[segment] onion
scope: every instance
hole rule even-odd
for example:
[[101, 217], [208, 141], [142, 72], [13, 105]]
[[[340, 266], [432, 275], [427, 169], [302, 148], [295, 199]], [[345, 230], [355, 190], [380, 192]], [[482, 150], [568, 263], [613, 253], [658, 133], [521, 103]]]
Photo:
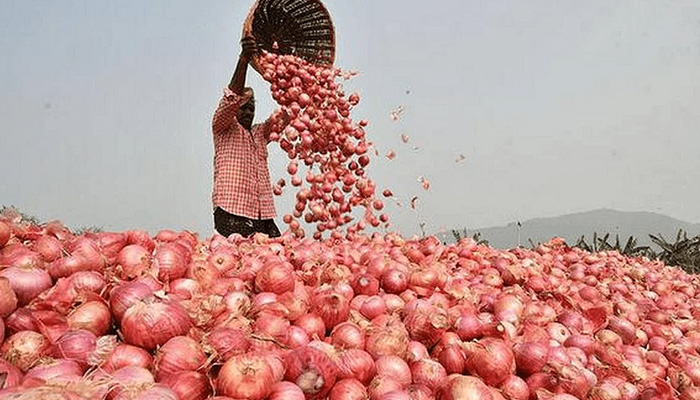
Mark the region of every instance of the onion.
[[22, 379], [22, 373], [17, 367], [1, 358], [0, 359], [0, 390], [15, 387], [19, 385]]
[[244, 354], [250, 346], [250, 342], [244, 333], [240, 330], [225, 328], [216, 328], [207, 335], [206, 339], [208, 344], [214, 351], [219, 361], [223, 362], [227, 361], [234, 356]]
[[502, 385], [500, 389], [503, 396], [506, 400], [527, 400], [530, 396], [530, 392], [526, 382], [518, 376], [513, 375], [508, 378]]
[[101, 294], [106, 285], [106, 281], [103, 275], [94, 271], [79, 271], [70, 276], [70, 284], [77, 293], [86, 292]]
[[235, 399], [242, 399], [261, 400], [266, 398], [270, 394], [272, 389], [271, 384], [273, 381], [273, 372], [268, 362], [262, 357], [250, 354], [246, 354], [232, 357], [224, 364], [219, 372], [217, 383], [217, 392]]
[[256, 289], [260, 292], [269, 292], [277, 294], [281, 294], [290, 291], [294, 289], [294, 276], [292, 267], [285, 263], [279, 262], [265, 265], [255, 278], [255, 283]]
[[364, 295], [368, 296], [377, 295], [379, 292], [379, 288], [380, 284], [377, 278], [369, 274], [358, 275], [353, 281], [351, 287], [352, 285], [353, 290], [356, 295]]
[[622, 399], [622, 395], [619, 389], [615, 386], [609, 383], [603, 382], [592, 388], [588, 394], [587, 399], [594, 400], [618, 400]]
[[46, 355], [50, 352], [51, 345], [47, 338], [39, 333], [31, 331], [20, 331], [6, 339], [0, 348], [0, 352], [5, 360], [9, 362], [22, 371], [25, 372], [31, 368], [40, 358]]
[[329, 400], [364, 400], [368, 398], [367, 390], [361, 382], [356, 379], [347, 378], [349, 379], [343, 379], [337, 382], [333, 387], [328, 397]]
[[382, 297], [377, 295], [374, 295], [367, 298], [362, 304], [359, 311], [363, 315], [367, 318], [371, 320], [378, 316], [386, 313], [386, 305]]
[[152, 374], [147, 370], [143, 368], [134, 366], [127, 366], [115, 371], [110, 375], [113, 387], [112, 391], [110, 393], [110, 397], [114, 399], [126, 398], [130, 397], [129, 395], [142, 392], [155, 383]]
[[370, 384], [368, 388], [368, 393], [371, 400], [377, 400], [381, 398], [389, 393], [396, 391], [402, 390], [402, 385], [398, 382], [390, 378], [377, 375]]
[[411, 362], [430, 357], [427, 348], [421, 343], [416, 341], [412, 341], [408, 343], [407, 350], [408, 354], [407, 357], [407, 361]]
[[395, 355], [403, 358], [407, 354], [409, 340], [408, 333], [402, 323], [395, 321], [383, 326], [370, 326], [368, 329], [366, 343], [366, 351], [372, 355], [375, 360], [380, 357], [386, 355]]
[[142, 391], [135, 397], [134, 396], [133, 400], [178, 400], [180, 399], [174, 391], [168, 387], [162, 384], [155, 384], [149, 388]]
[[85, 330], [75, 330], [68, 332], [61, 336], [53, 347], [52, 353], [53, 357], [58, 358], [75, 361], [84, 367], [88, 365], [92, 359], [91, 358], [97, 347], [97, 338], [92, 332]]
[[399, 383], [403, 387], [407, 387], [412, 381], [412, 376], [411, 369], [407, 363], [400, 357], [389, 355], [391, 356], [383, 356], [378, 358], [375, 363], [377, 375], [389, 378]]
[[333, 345], [340, 349], [364, 349], [365, 345], [365, 334], [361, 328], [352, 322], [345, 322], [336, 326], [332, 331], [330, 337]]
[[48, 235], [44, 235], [39, 237], [34, 244], [34, 249], [42, 258], [46, 262], [51, 262], [61, 257], [62, 253], [62, 249], [60, 241], [56, 238]]
[[107, 372], [111, 372], [127, 366], [134, 366], [149, 369], [151, 368], [153, 361], [153, 357], [145, 350], [139, 347], [134, 346], [122, 343], [119, 343], [110, 353], [100, 367]]
[[273, 314], [261, 313], [253, 324], [252, 328], [254, 332], [262, 337], [276, 340], [283, 343], [287, 341], [288, 329], [290, 325], [289, 321], [286, 319]]
[[326, 396], [335, 383], [338, 371], [331, 359], [324, 352], [308, 346], [292, 351], [286, 355], [284, 361], [286, 369], [284, 376], [285, 380], [292, 382], [299, 386], [305, 394], [307, 398], [322, 398]]
[[14, 312], [18, 304], [18, 300], [12, 288], [8, 279], [4, 277], [0, 277], [0, 319], [5, 318]]
[[142, 300], [153, 295], [154, 290], [145, 284], [140, 282], [128, 282], [115, 287], [110, 294], [110, 307], [116, 319], [120, 322], [128, 308], [138, 303]]
[[504, 382], [507, 378], [515, 372], [515, 363], [512, 349], [503, 341], [499, 339], [485, 338], [477, 343], [465, 343], [464, 348], [466, 359], [465, 365], [467, 370], [477, 376], [483, 379], [487, 385], [498, 386]]
[[489, 389], [480, 379], [470, 376], [466, 376], [454, 374], [449, 376], [446, 383], [443, 387], [440, 393], [440, 400], [495, 400], [492, 395]]
[[377, 372], [374, 359], [366, 351], [358, 349], [351, 349], [340, 352], [336, 364], [338, 372], [336, 377], [339, 379], [346, 379], [353, 378], [365, 385], [369, 383]]
[[349, 300], [344, 296], [335, 292], [331, 289], [323, 288], [315, 293], [312, 299], [312, 309], [314, 313], [321, 317], [325, 325], [326, 329], [331, 330], [337, 325], [347, 320], [350, 310]]
[[79, 306], [67, 316], [67, 320], [68, 324], [71, 329], [84, 329], [89, 331], [98, 336], [106, 334], [111, 326], [111, 316], [109, 308], [101, 301], [89, 301]]
[[518, 373], [528, 376], [542, 370], [546, 363], [548, 358], [549, 348], [544, 344], [533, 342], [528, 342], [524, 343], [518, 344], [514, 347], [514, 355]]
[[326, 326], [324, 321], [319, 315], [315, 314], [306, 314], [294, 321], [294, 325], [299, 327], [303, 329], [308, 335], [310, 339], [321, 338], [325, 337], [326, 330]]
[[76, 362], [63, 359], [53, 360], [41, 361], [36, 365], [26, 372], [23, 378], [24, 383], [30, 380], [51, 381], [56, 379], [69, 378], [79, 378], [83, 375], [84, 369]]
[[185, 254], [179, 249], [177, 244], [169, 243], [158, 246], [155, 252], [153, 264], [157, 273], [158, 278], [165, 282], [171, 282], [177, 279], [183, 278], [187, 272], [187, 262]]
[[7, 244], [9, 240], [12, 235], [12, 229], [9, 223], [0, 220], [0, 248], [1, 248]]
[[461, 348], [457, 345], [451, 345], [446, 347], [439, 352], [437, 356], [437, 360], [445, 369], [447, 374], [462, 373], [465, 367], [465, 356]]
[[287, 382], [277, 382], [272, 386], [272, 390], [270, 394], [267, 398], [267, 400], [305, 400], [305, 396], [301, 389], [293, 383]]
[[438, 362], [428, 359], [423, 359], [411, 363], [410, 368], [414, 383], [425, 385], [434, 391], [440, 388], [443, 384], [447, 377], [445, 368]]
[[131, 244], [123, 248], [119, 253], [116, 261], [118, 266], [117, 269], [119, 276], [123, 279], [133, 279], [138, 277], [145, 273], [151, 266], [152, 262], [152, 256], [151, 252], [141, 245]]
[[22, 306], [27, 304], [44, 291], [48, 289], [52, 286], [52, 282], [51, 278], [47, 272], [37, 267], [30, 266], [26, 267], [10, 267], [0, 271], [0, 276], [7, 279], [11, 288], [16, 295], [18, 301], [18, 305]]
[[209, 379], [206, 375], [192, 371], [179, 371], [164, 376], [160, 381], [163, 384], [172, 389], [179, 399], [203, 400], [208, 398], [213, 392]]
[[408, 278], [407, 274], [403, 271], [397, 268], [393, 268], [384, 272], [382, 276], [381, 285], [386, 293], [395, 294], [399, 294], [406, 290], [408, 286]]
[[159, 348], [155, 356], [154, 365], [156, 380], [161, 381], [167, 376], [182, 371], [197, 371], [206, 363], [207, 357], [199, 344], [191, 338], [184, 336], [176, 336], [167, 341], [163, 346]]
[[132, 306], [125, 313], [121, 321], [122, 333], [126, 343], [135, 345], [151, 351], [174, 337], [186, 334], [191, 327], [191, 321], [185, 310], [178, 303], [163, 301], [157, 301], [153, 298], [147, 298]]

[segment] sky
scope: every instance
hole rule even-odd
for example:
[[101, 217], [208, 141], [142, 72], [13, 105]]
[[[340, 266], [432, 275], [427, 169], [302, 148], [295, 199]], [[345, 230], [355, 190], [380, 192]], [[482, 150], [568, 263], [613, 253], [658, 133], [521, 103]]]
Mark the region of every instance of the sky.
[[[525, 0], [474, 1], [470, 0], [325, 0], [336, 29], [336, 66], [361, 73], [344, 85], [347, 93], [358, 91], [363, 99], [351, 117], [371, 121], [367, 133], [382, 155], [373, 159], [368, 172], [381, 188], [390, 188], [405, 205], [388, 204], [394, 229], [405, 235], [436, 232], [454, 227], [485, 227], [606, 207], [626, 211], [653, 211], [691, 222], [700, 222], [700, 7], [697, 0]], [[209, 237], [213, 232], [211, 201], [213, 145], [210, 120], [237, 61], [241, 28], [253, 1], [133, 0], [0, 0], [0, 205], [12, 205], [42, 220], [60, 219], [71, 228], [96, 227], [106, 230], [192, 230]], [[257, 121], [263, 121], [276, 107], [265, 81], [252, 72], [247, 82], [257, 90]], [[272, 181], [285, 177], [285, 154], [273, 142], [269, 158]], [[280, 216], [292, 210], [292, 191], [275, 200]], [[416, 211], [406, 206], [412, 196], [419, 196]], [[422, 190], [420, 176], [432, 182], [429, 191]], [[397, 122], [389, 114], [400, 107], [404, 108]], [[398, 155], [392, 161], [383, 156], [391, 149]], [[402, 133], [410, 137], [408, 145], [401, 141]]]

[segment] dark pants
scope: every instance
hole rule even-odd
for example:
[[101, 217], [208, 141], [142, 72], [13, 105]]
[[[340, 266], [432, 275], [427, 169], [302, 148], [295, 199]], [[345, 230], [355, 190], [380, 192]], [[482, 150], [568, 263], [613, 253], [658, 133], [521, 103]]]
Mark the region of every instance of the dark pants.
[[259, 220], [250, 219], [246, 217], [234, 215], [227, 212], [219, 207], [214, 210], [214, 221], [216, 231], [223, 236], [227, 237], [235, 233], [239, 234], [244, 237], [249, 237], [258, 232], [266, 234], [272, 238], [281, 236], [280, 232], [273, 219]]

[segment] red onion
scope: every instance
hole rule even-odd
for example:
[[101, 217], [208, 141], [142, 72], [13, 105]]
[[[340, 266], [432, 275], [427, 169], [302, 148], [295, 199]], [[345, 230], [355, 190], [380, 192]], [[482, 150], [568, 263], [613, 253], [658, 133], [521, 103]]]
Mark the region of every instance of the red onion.
[[166, 386], [162, 384], [155, 384], [149, 388], [142, 391], [135, 397], [134, 396], [133, 400], [179, 400], [179, 398], [173, 390]]
[[514, 353], [516, 365], [518, 373], [528, 376], [534, 373], [541, 371], [547, 362], [549, 349], [546, 345], [534, 342], [527, 342], [525, 343], [517, 344], [514, 348]]
[[110, 294], [110, 307], [116, 319], [120, 322], [128, 308], [138, 303], [142, 300], [153, 295], [154, 290], [145, 284], [140, 282], [128, 282], [115, 287]]
[[60, 358], [77, 362], [82, 366], [87, 366], [93, 358], [91, 358], [97, 347], [97, 338], [92, 332], [85, 330], [75, 330], [68, 332], [61, 336], [53, 347], [52, 354], [54, 358]]
[[347, 378], [349, 379], [343, 379], [337, 382], [333, 387], [328, 397], [329, 400], [366, 400], [368, 397], [367, 391], [364, 385], [356, 379]]
[[60, 241], [56, 238], [52, 236], [46, 235], [42, 235], [34, 244], [34, 249], [42, 258], [46, 262], [51, 262], [61, 257], [62, 253], [62, 249]]
[[495, 400], [491, 394], [489, 387], [484, 384], [480, 379], [470, 376], [466, 376], [454, 374], [449, 376], [445, 385], [442, 386], [439, 399], [442, 400]]
[[289, 348], [294, 349], [305, 346], [309, 344], [310, 340], [307, 333], [302, 328], [295, 326], [290, 326], [287, 331], [287, 341], [286, 343]]
[[619, 389], [615, 386], [609, 383], [603, 382], [592, 388], [588, 394], [587, 399], [594, 400], [622, 400], [622, 395]]
[[117, 370], [110, 374], [111, 381], [113, 389], [110, 393], [110, 397], [116, 400], [127, 399], [132, 393], [140, 393], [155, 383], [152, 374], [147, 370], [143, 368], [134, 366], [127, 366]]
[[121, 323], [122, 333], [126, 343], [152, 350], [157, 346], [162, 345], [173, 337], [186, 334], [191, 327], [191, 321], [185, 310], [177, 303], [165, 301], [157, 301], [153, 298], [147, 298], [130, 307], [123, 316]]
[[315, 314], [306, 314], [295, 320], [293, 324], [301, 328], [308, 334], [310, 339], [319, 338], [325, 337], [326, 330], [326, 326], [324, 320], [319, 315]]
[[244, 354], [250, 346], [250, 342], [246, 336], [242, 331], [228, 328], [216, 328], [207, 335], [207, 341], [217, 356], [220, 362], [225, 362], [234, 356]]
[[8, 223], [4, 221], [0, 221], [0, 248], [1, 248], [7, 244], [9, 240], [12, 235], [12, 229], [9, 223]]
[[462, 350], [459, 345], [451, 345], [446, 347], [439, 352], [437, 356], [437, 360], [445, 369], [447, 374], [462, 373], [465, 367], [465, 356]]
[[366, 351], [372, 355], [376, 359], [384, 355], [395, 355], [401, 357], [406, 355], [408, 348], [409, 338], [405, 326], [399, 321], [394, 321], [384, 325], [372, 326], [368, 327], [366, 343]]
[[427, 348], [422, 343], [415, 341], [411, 341], [408, 343], [407, 350], [408, 354], [406, 359], [410, 362], [430, 357]]
[[408, 313], [403, 321], [406, 327], [412, 340], [416, 340], [424, 344], [428, 347], [432, 347], [446, 331], [450, 324], [446, 314], [442, 309], [428, 305], [424, 306], [419, 306], [414, 310]]
[[90, 301], [79, 306], [67, 316], [67, 320], [68, 324], [71, 329], [84, 329], [89, 331], [98, 336], [106, 334], [111, 326], [111, 316], [109, 308], [101, 301]]
[[500, 389], [503, 396], [506, 400], [527, 400], [530, 396], [530, 392], [526, 382], [518, 376], [513, 375], [508, 378], [502, 385]]
[[167, 341], [163, 346], [158, 349], [154, 361], [155, 376], [158, 381], [162, 381], [164, 377], [180, 371], [197, 371], [206, 363], [207, 357], [199, 344], [194, 340], [185, 336], [176, 336]]
[[152, 263], [152, 256], [151, 252], [141, 245], [131, 244], [123, 248], [119, 253], [117, 259], [118, 270], [119, 276], [123, 279], [133, 279], [140, 276], [150, 268]]
[[0, 352], [5, 360], [9, 362], [22, 371], [25, 372], [31, 368], [40, 358], [50, 353], [51, 345], [47, 338], [39, 333], [31, 331], [20, 331], [6, 339], [0, 348]]
[[368, 389], [368, 393], [371, 400], [376, 400], [380, 399], [387, 394], [392, 392], [401, 390], [403, 389], [402, 385], [398, 382], [390, 378], [377, 375], [372, 381], [367, 389]]
[[17, 367], [1, 358], [0, 359], [0, 394], [2, 389], [6, 389], [18, 386], [22, 379], [22, 373]]
[[512, 349], [503, 341], [499, 339], [485, 338], [477, 343], [465, 343], [464, 347], [466, 359], [466, 369], [471, 373], [483, 379], [486, 384], [494, 386], [498, 386], [504, 382], [507, 378], [515, 372], [515, 363]]
[[23, 378], [24, 382], [31, 380], [51, 381], [56, 379], [69, 378], [79, 378], [83, 375], [84, 369], [76, 362], [59, 358], [58, 360], [53, 360], [41, 361], [36, 365], [26, 372]]
[[286, 367], [285, 376], [285, 380], [292, 382], [299, 386], [308, 398], [322, 398], [329, 393], [335, 382], [338, 371], [332, 360], [324, 352], [308, 346], [306, 347], [297, 349], [287, 354], [284, 361]]
[[349, 301], [346, 297], [335, 292], [331, 289], [323, 288], [315, 293], [312, 299], [312, 309], [314, 313], [321, 317], [327, 330], [331, 330], [337, 325], [347, 320], [350, 309]]
[[482, 337], [483, 327], [482, 329], [483, 323], [479, 319], [476, 314], [468, 313], [464, 313], [459, 316], [456, 322], [456, 332], [463, 340], [467, 341]]
[[206, 375], [192, 371], [179, 371], [165, 376], [159, 381], [174, 391], [179, 399], [204, 400], [211, 396], [213, 390], [212, 389], [209, 379]]
[[332, 344], [340, 349], [364, 349], [365, 345], [365, 334], [361, 328], [352, 322], [345, 322], [336, 326], [332, 331], [330, 336]]
[[425, 385], [434, 391], [443, 386], [447, 376], [445, 368], [438, 362], [428, 359], [423, 359], [411, 363], [410, 368], [414, 383], [419, 384], [423, 384]]
[[284, 318], [271, 314], [265, 313], [261, 313], [253, 324], [252, 328], [255, 333], [262, 337], [276, 340], [280, 342], [284, 342], [287, 340], [288, 330], [290, 324], [288, 320]]
[[28, 267], [10, 267], [0, 271], [0, 277], [6, 278], [9, 282], [10, 286], [16, 295], [18, 302], [20, 306], [26, 305], [44, 291], [48, 289], [52, 286], [52, 282], [51, 278], [47, 272], [37, 267], [30, 266]]
[[359, 311], [367, 318], [371, 320], [378, 316], [386, 313], [386, 305], [382, 297], [377, 295], [374, 295], [367, 298], [362, 304]]
[[294, 288], [294, 272], [291, 266], [285, 263], [279, 262], [265, 265], [255, 278], [255, 283], [256, 289], [260, 292], [269, 292], [277, 294], [281, 294], [290, 291]]
[[101, 294], [106, 285], [105, 277], [100, 273], [93, 271], [79, 271], [70, 276], [70, 282], [73, 288], [77, 293], [86, 292], [90, 292], [98, 294]]
[[337, 377], [339, 379], [343, 379], [354, 378], [366, 385], [368, 384], [377, 372], [374, 359], [366, 351], [359, 349], [350, 349], [341, 352], [336, 362], [337, 370], [338, 370]]
[[0, 277], [0, 319], [5, 318], [14, 312], [18, 304], [18, 300], [12, 288], [8, 279], [4, 277]]
[[139, 347], [134, 346], [122, 343], [119, 343], [110, 353], [100, 367], [107, 372], [111, 372], [127, 366], [134, 366], [149, 369], [151, 368], [153, 361], [153, 357], [145, 350]]
[[377, 375], [392, 379], [397, 382], [403, 387], [407, 387], [412, 381], [412, 376], [411, 369], [407, 363], [400, 357], [390, 355], [380, 357], [375, 361]]
[[303, 392], [299, 387], [292, 383], [288, 382], [277, 382], [272, 386], [272, 390], [270, 394], [267, 398], [267, 400], [305, 400], [305, 396]]
[[217, 392], [235, 399], [240, 399], [263, 400], [271, 393], [272, 389], [271, 384], [273, 381], [273, 372], [268, 362], [262, 357], [250, 354], [246, 354], [232, 357], [224, 364], [219, 372], [217, 383]]
[[185, 255], [182, 250], [180, 250], [177, 244], [169, 243], [158, 246], [155, 252], [153, 265], [157, 273], [158, 278], [165, 282], [170, 282], [184, 277], [187, 271], [187, 260]]
[[395, 294], [399, 294], [406, 290], [408, 286], [408, 277], [406, 273], [399, 269], [393, 268], [384, 272], [382, 276], [381, 285], [386, 293]]

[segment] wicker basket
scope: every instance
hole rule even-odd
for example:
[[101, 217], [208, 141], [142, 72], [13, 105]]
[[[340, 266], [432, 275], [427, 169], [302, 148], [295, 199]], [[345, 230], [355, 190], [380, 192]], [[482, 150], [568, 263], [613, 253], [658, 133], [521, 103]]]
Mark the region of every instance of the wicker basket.
[[[333, 24], [329, 13], [320, 0], [257, 0], [251, 9], [243, 28], [243, 36], [252, 35], [263, 49], [279, 54], [294, 54], [316, 65], [332, 66], [335, 58], [335, 34]], [[257, 71], [262, 73], [257, 56], [254, 56], [250, 63]], [[277, 47], [273, 47], [276, 41]]]

